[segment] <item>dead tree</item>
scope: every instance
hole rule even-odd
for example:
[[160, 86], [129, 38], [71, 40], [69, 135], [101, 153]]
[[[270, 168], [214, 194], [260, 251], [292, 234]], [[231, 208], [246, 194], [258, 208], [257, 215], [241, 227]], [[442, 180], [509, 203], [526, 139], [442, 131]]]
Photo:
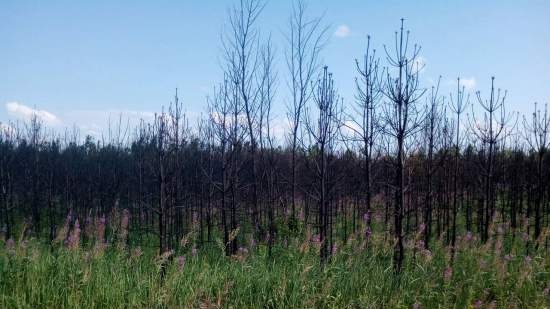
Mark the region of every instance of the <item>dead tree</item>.
[[299, 127], [302, 120], [302, 115], [305, 107], [313, 94], [312, 87], [312, 83], [315, 79], [315, 75], [320, 66], [319, 56], [326, 39], [327, 27], [322, 26], [322, 18], [316, 18], [309, 19], [306, 15], [307, 7], [305, 1], [299, 0], [293, 6], [292, 13], [289, 22], [288, 34], [286, 36], [288, 46], [288, 50], [286, 54], [286, 61], [290, 77], [289, 86], [292, 98], [287, 107], [288, 110], [287, 115], [290, 125], [290, 131], [288, 137], [291, 149], [291, 173], [290, 177], [291, 187], [291, 205], [292, 219], [296, 218], [296, 196], [297, 186], [296, 182], [297, 158], [297, 150], [300, 132]]
[[250, 143], [249, 151], [252, 162], [252, 223], [256, 230], [260, 230], [259, 221], [257, 154], [257, 129], [260, 86], [258, 82], [259, 66], [260, 59], [259, 54], [259, 32], [256, 25], [257, 20], [265, 5], [262, 0], [241, 0], [238, 5], [232, 9], [229, 19], [229, 31], [224, 38], [223, 45], [228, 66], [227, 71], [229, 77], [235, 89], [236, 99], [239, 106], [235, 106], [235, 109], [242, 110], [246, 124], [248, 139]]
[[543, 167], [543, 163], [544, 157], [547, 151], [550, 140], [550, 118], [548, 114], [548, 109], [546, 104], [543, 114], [537, 107], [537, 103], [535, 103], [534, 111], [529, 122], [524, 116], [523, 121], [525, 139], [531, 148], [536, 154], [537, 176], [537, 192], [535, 204], [535, 226], [533, 238], [537, 240], [541, 232], [541, 226], [542, 210], [544, 198], [545, 186]]
[[482, 226], [481, 227], [483, 241], [488, 241], [489, 224], [495, 208], [494, 167], [495, 155], [497, 144], [507, 135], [505, 129], [506, 125], [512, 120], [512, 114], [506, 112], [504, 104], [506, 96], [506, 92], [502, 93], [500, 89], [495, 92], [494, 83], [494, 77], [491, 78], [491, 89], [489, 99], [483, 99], [479, 90], [476, 94], [478, 101], [484, 112], [483, 120], [477, 119], [472, 108], [472, 116], [469, 120], [472, 132], [481, 144], [483, 156], [481, 166], [481, 172], [483, 180], [483, 199], [482, 208], [480, 212]]
[[[363, 181], [364, 199], [367, 213], [371, 213], [372, 187], [372, 165], [373, 149], [376, 137], [379, 131], [378, 115], [376, 111], [381, 95], [381, 81], [379, 71], [379, 60], [376, 56], [376, 50], [371, 50], [370, 41], [370, 36], [368, 36], [366, 50], [362, 64], [356, 58], [356, 70], [359, 76], [356, 80], [356, 105], [353, 110], [352, 114], [347, 115], [348, 121], [343, 123], [352, 133], [352, 139], [360, 143], [364, 161], [363, 172]], [[370, 232], [370, 222], [371, 214], [365, 215], [368, 222], [366, 222], [367, 228]]]
[[310, 148], [313, 153], [313, 163], [316, 181], [315, 195], [318, 203], [319, 240], [321, 244], [320, 257], [321, 264], [325, 264], [329, 257], [330, 251], [329, 240], [331, 229], [331, 199], [332, 187], [330, 178], [331, 174], [331, 162], [334, 158], [334, 152], [340, 127], [341, 119], [341, 107], [340, 100], [335, 89], [332, 74], [328, 73], [328, 67], [324, 66], [320, 79], [317, 83], [314, 96], [315, 107], [319, 115], [313, 119], [308, 115], [305, 122], [308, 135], [312, 143]]
[[451, 245], [454, 251], [456, 243], [456, 234], [457, 222], [456, 222], [458, 210], [458, 193], [459, 189], [458, 186], [460, 163], [461, 139], [461, 116], [466, 109], [469, 103], [469, 94], [464, 100], [465, 91], [465, 87], [460, 85], [460, 78], [457, 78], [457, 90], [456, 95], [453, 99], [453, 95], [449, 95], [451, 102], [450, 107], [456, 116], [456, 121], [455, 125], [456, 131], [454, 150], [454, 165], [453, 188], [453, 193], [452, 210], [453, 208], [452, 236]]
[[393, 259], [395, 271], [400, 274], [404, 257], [403, 234], [402, 223], [404, 204], [404, 196], [406, 192], [405, 179], [405, 170], [404, 166], [406, 157], [404, 144], [406, 139], [417, 132], [423, 120], [423, 113], [417, 103], [426, 90], [420, 90], [418, 74], [421, 69], [418, 59], [420, 47], [415, 44], [411, 50], [409, 44], [409, 31], [405, 32], [403, 26], [404, 21], [402, 18], [400, 31], [395, 33], [395, 49], [392, 53], [384, 46], [388, 62], [395, 70], [387, 70], [385, 86], [382, 91], [388, 100], [383, 108], [383, 118], [385, 122], [384, 132], [392, 137], [396, 151], [394, 168], [395, 172], [394, 189], [395, 193], [394, 216], [395, 242]]

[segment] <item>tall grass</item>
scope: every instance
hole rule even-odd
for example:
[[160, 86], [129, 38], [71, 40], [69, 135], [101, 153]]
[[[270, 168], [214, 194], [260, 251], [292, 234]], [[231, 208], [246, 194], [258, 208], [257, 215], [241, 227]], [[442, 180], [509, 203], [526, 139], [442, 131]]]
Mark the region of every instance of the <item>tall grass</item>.
[[506, 235], [495, 236], [486, 245], [463, 236], [453, 262], [450, 258], [450, 250], [437, 242], [432, 245], [432, 251], [423, 250], [412, 238], [408, 244], [408, 253], [402, 274], [398, 277], [393, 273], [391, 245], [380, 232], [373, 234], [367, 247], [359, 232], [346, 243], [338, 243], [338, 250], [326, 266], [319, 265], [318, 244], [307, 239], [293, 238], [286, 245], [282, 242], [274, 248], [273, 254], [269, 258], [265, 245], [259, 245], [241, 250], [235, 256], [225, 257], [216, 244], [200, 247], [197, 254], [188, 250], [175, 253], [171, 256], [157, 257], [157, 248], [123, 250], [118, 246], [111, 246], [104, 251], [92, 246], [74, 248], [63, 246], [52, 247], [36, 240], [5, 241], [0, 250], [0, 308], [301, 308], [546, 308], [550, 306], [548, 292], [550, 285], [550, 262], [548, 254], [543, 248], [533, 249], [527, 257], [523, 238]]

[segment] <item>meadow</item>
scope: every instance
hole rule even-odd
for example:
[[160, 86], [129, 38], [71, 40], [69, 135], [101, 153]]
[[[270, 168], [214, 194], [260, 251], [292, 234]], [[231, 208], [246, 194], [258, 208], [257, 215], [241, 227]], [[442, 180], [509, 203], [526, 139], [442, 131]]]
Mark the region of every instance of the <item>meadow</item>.
[[226, 256], [221, 239], [198, 247], [192, 245], [193, 233], [188, 234], [176, 251], [169, 251], [160, 257], [155, 246], [130, 247], [111, 238], [113, 242], [99, 246], [92, 238], [86, 243], [49, 244], [30, 237], [4, 240], [0, 249], [0, 308], [545, 308], [549, 307], [550, 263], [548, 252], [542, 245], [537, 248], [517, 230], [515, 235], [501, 227], [492, 227], [490, 240], [483, 244], [471, 232], [461, 235], [452, 261], [450, 248], [444, 245], [444, 239], [434, 241], [431, 251], [423, 248], [420, 230], [407, 240], [407, 254], [401, 274], [395, 275], [392, 265], [393, 244], [388, 236], [375, 225], [374, 233], [367, 240], [361, 229], [351, 235], [346, 242], [336, 241], [330, 261], [323, 266], [319, 262], [319, 243], [307, 228], [302, 237], [286, 238], [276, 242], [270, 256], [266, 244], [236, 233], [234, 237], [241, 237], [243, 245], [233, 256]]

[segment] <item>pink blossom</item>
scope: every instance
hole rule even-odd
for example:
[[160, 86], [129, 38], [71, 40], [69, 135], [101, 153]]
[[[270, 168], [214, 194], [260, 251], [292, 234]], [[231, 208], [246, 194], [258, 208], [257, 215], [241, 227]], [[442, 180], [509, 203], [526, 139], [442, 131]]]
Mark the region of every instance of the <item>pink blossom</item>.
[[10, 238], [6, 241], [5, 246], [7, 251], [9, 252], [13, 252], [15, 249], [15, 243], [13, 239], [11, 238]]
[[333, 244], [332, 249], [332, 255], [335, 255], [338, 251], [338, 246], [337, 244]]
[[364, 212], [363, 219], [367, 225], [370, 221], [370, 219], [371, 213], [369, 209], [365, 214]]
[[451, 279], [453, 274], [453, 270], [452, 267], [447, 267], [444, 271], [444, 276], [443, 276], [445, 281], [447, 282]]
[[475, 309], [479, 309], [481, 308], [483, 303], [482, 302], [480, 299], [477, 299], [474, 303], [474, 305], [473, 305]]
[[185, 256], [178, 256], [177, 260], [178, 270], [181, 271], [182, 271], [185, 264], [186, 258]]
[[526, 261], [524, 262], [528, 264], [532, 262], [532, 258], [529, 256], [525, 256], [524, 260]]

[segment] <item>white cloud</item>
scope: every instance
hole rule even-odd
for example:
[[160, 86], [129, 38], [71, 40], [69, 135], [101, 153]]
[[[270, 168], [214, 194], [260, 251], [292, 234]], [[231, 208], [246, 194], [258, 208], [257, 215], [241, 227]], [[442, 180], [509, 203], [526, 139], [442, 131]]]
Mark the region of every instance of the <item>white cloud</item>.
[[414, 64], [413, 69], [414, 71], [418, 71], [420, 73], [424, 71], [427, 65], [427, 61], [424, 57], [420, 56], [417, 56], [414, 60]]
[[341, 24], [343, 25], [338, 26], [335, 32], [334, 31], [334, 36], [341, 38], [349, 37], [351, 34], [351, 29], [345, 24]]
[[[461, 90], [463, 86], [466, 90], [473, 90], [476, 86], [477, 85], [476, 80], [474, 77], [469, 77], [471, 78], [460, 78], [460, 84]], [[457, 85], [457, 80], [455, 79], [451, 79], [446, 82], [448, 86], [452, 88], [452, 89], [456, 89]]]
[[42, 121], [47, 125], [57, 126], [61, 124], [61, 120], [57, 116], [52, 113], [45, 110], [41, 110], [24, 105], [17, 102], [6, 102], [6, 108], [9, 114], [16, 117], [26, 120], [30, 120], [34, 116], [35, 116]]
[[465, 87], [465, 89], [471, 90], [471, 89], [475, 88], [476, 84], [476, 81], [474, 77], [470, 77], [472, 78], [461, 78], [460, 81], [461, 85]]

